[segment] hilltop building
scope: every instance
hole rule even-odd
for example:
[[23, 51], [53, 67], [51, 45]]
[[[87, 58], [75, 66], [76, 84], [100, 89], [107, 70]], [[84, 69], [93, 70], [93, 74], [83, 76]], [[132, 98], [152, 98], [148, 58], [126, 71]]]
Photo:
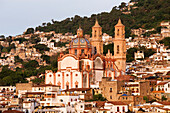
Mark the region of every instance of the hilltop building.
[[51, 84], [60, 86], [61, 89], [80, 88], [89, 88], [91, 84], [92, 85], [96, 85], [99, 86], [99, 83], [102, 79], [102, 77], [112, 77], [110, 78], [115, 79], [120, 75], [124, 74], [126, 66], [126, 51], [125, 30], [125, 26], [122, 24], [120, 18], [118, 22], [118, 23], [115, 27], [114, 51], [114, 56], [113, 56], [108, 49], [108, 54], [104, 55], [103, 54], [103, 48], [102, 33], [102, 29], [97, 20], [95, 24], [92, 28], [92, 38], [90, 43], [88, 39], [84, 38], [83, 31], [80, 27], [77, 31], [77, 37], [70, 42], [69, 47], [69, 53], [65, 55], [61, 53], [59, 58], [58, 59], [58, 71], [54, 72], [50, 70], [46, 70], [45, 79], [45, 84]]

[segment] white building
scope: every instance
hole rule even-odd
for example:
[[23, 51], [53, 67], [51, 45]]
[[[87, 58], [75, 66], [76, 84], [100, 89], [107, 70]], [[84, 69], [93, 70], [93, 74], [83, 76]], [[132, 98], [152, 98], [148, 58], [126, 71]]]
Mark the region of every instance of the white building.
[[157, 83], [156, 90], [159, 91], [165, 91], [165, 93], [170, 93], [170, 81], [157, 81]]

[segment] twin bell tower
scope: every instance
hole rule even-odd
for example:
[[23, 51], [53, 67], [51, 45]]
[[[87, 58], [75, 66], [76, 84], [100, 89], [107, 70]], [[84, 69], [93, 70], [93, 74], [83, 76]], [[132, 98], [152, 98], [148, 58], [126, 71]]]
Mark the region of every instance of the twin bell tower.
[[[115, 26], [115, 38], [113, 39], [114, 47], [114, 59], [116, 60], [115, 63], [118, 69], [121, 71], [125, 72], [126, 68], [126, 49], [125, 32], [125, 27], [122, 23], [120, 18]], [[102, 28], [99, 24], [97, 20], [96, 20], [95, 24], [92, 28], [92, 38], [91, 43], [94, 48], [95, 54], [97, 53], [103, 55], [103, 49], [102, 32]]]

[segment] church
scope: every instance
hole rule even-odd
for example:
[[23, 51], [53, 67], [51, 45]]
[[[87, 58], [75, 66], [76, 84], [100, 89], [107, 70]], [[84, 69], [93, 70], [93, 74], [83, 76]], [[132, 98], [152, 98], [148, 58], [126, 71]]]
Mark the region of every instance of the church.
[[97, 20], [96, 20], [95, 24], [92, 28], [92, 37], [90, 41], [88, 39], [84, 38], [83, 31], [80, 27], [77, 31], [77, 37], [70, 42], [69, 47], [69, 52], [70, 53], [66, 54], [61, 53], [58, 59], [58, 71], [54, 72], [50, 70], [46, 70], [45, 75], [45, 84], [51, 84], [60, 86], [61, 89], [80, 88], [90, 88], [92, 84], [93, 85], [99, 85], [99, 83], [102, 79], [102, 77], [112, 77], [112, 79], [116, 79], [117, 77], [122, 75], [125, 73], [126, 65], [126, 50], [125, 31], [125, 27], [122, 23], [120, 19], [119, 19], [117, 24], [115, 26], [115, 38], [113, 39], [114, 45], [114, 55], [111, 54], [109, 49], [107, 54], [103, 56], [103, 49], [102, 32], [102, 28], [99, 24]]

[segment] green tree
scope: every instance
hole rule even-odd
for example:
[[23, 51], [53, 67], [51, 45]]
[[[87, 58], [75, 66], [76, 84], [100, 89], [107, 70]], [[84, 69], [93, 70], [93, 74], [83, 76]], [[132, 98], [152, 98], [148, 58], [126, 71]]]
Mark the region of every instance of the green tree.
[[32, 33], [33, 35], [34, 31], [34, 28], [28, 28], [25, 33], [26, 34], [31, 34]]
[[168, 47], [169, 50], [170, 48], [170, 37], [166, 37], [162, 40], [158, 42], [162, 44], [163, 44]]
[[108, 52], [109, 49], [111, 54], [112, 53], [113, 56], [114, 54], [114, 43], [106, 45], [103, 45], [103, 54], [105, 54], [105, 56]]
[[38, 62], [35, 60], [30, 60], [30, 61], [23, 64], [24, 68], [29, 69], [35, 68], [39, 66]]
[[50, 64], [50, 57], [47, 55], [43, 55], [40, 57], [44, 60], [42, 61], [46, 61], [46, 63]]
[[19, 59], [19, 56], [15, 56], [14, 59], [15, 57], [15, 63], [19, 62], [22, 63], [23, 63], [23, 61], [20, 57]]
[[167, 99], [163, 94], [162, 99], [162, 101], [166, 101]]
[[146, 102], [147, 104], [149, 102], [148, 98], [149, 97], [145, 96], [143, 98]]
[[96, 94], [98, 95], [93, 95], [93, 101], [106, 101], [106, 98], [103, 97], [102, 94]]
[[49, 51], [49, 49], [46, 45], [42, 44], [38, 44], [33, 47], [36, 48], [39, 52], [44, 53], [44, 51]]

